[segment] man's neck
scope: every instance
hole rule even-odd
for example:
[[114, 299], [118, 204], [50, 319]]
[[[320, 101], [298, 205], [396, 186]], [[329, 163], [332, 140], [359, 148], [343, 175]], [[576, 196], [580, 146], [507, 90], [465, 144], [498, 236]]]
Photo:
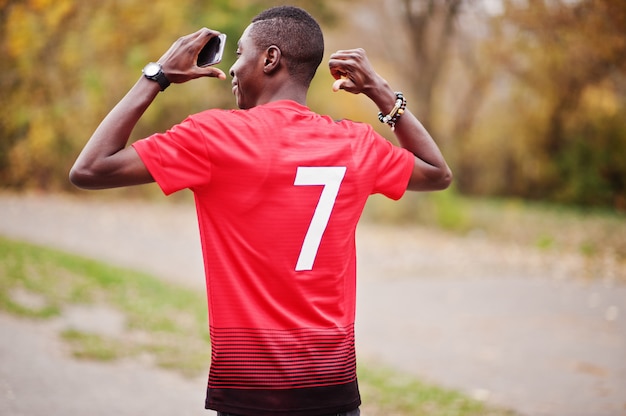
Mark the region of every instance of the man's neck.
[[287, 100], [294, 101], [306, 107], [306, 101], [308, 89], [300, 85], [296, 85], [287, 83], [275, 83], [274, 87], [270, 86], [266, 88], [267, 94], [262, 95], [258, 100], [257, 105], [261, 105], [276, 101]]

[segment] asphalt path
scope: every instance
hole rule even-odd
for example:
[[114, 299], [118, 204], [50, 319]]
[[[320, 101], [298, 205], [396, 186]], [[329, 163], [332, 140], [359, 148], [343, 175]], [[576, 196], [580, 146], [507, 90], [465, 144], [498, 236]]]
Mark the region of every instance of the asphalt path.
[[[603, 416], [626, 415], [626, 287], [609, 272], [591, 279], [579, 273], [585, 261], [575, 255], [547, 253], [507, 242], [490, 242], [477, 233], [462, 238], [419, 227], [395, 227], [362, 222], [358, 231], [359, 277], [357, 319], [357, 352], [361, 360], [379, 363], [435, 383], [460, 390], [476, 398], [530, 416]], [[84, 311], [52, 322], [35, 322], [0, 314], [0, 414], [9, 416], [30, 415], [125, 415], [148, 414], [208, 415], [202, 408], [205, 379], [189, 380], [151, 366], [149, 362], [129, 361], [105, 364], [71, 360], [58, 337], [59, 330], [70, 325], [86, 324], [105, 328], [116, 320], [105, 312]], [[107, 200], [88, 192], [77, 196], [0, 194], [0, 235], [36, 243], [155, 274], [160, 278], [204, 291], [202, 263], [193, 206], [186, 204]]]

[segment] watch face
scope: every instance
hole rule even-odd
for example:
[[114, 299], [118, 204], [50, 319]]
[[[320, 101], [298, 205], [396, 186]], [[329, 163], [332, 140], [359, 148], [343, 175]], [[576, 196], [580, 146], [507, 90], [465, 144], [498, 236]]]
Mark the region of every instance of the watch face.
[[143, 71], [146, 76], [150, 77], [154, 76], [158, 73], [161, 68], [160, 64], [154, 63], [149, 63], [144, 67]]

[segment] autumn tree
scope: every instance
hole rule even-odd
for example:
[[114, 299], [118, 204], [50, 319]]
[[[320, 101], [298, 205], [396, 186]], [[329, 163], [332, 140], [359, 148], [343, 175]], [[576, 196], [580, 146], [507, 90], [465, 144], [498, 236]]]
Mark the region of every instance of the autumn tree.
[[[103, 117], [138, 78], [142, 67], [151, 60], [157, 60], [167, 47], [179, 37], [205, 26], [227, 33], [229, 38], [224, 70], [233, 62], [236, 40], [253, 15], [269, 5], [271, 1], [219, 0], [209, 2], [198, 0], [152, 0], [148, 10], [144, 0], [108, 0], [93, 2], [74, 0], [0, 0], [0, 71], [0, 93], [3, 98], [3, 110], [0, 114], [0, 185], [16, 189], [37, 188], [49, 190], [71, 188], [67, 179], [68, 170], [80, 149]], [[192, 113], [211, 107], [228, 107], [233, 105], [229, 82], [198, 81], [176, 87], [177, 93], [162, 94], [135, 129], [135, 138], [165, 129]], [[299, 0], [295, 3], [307, 7], [328, 21], [330, 14], [321, 0]]]
[[444, 67], [449, 57], [449, 46], [457, 32], [456, 20], [462, 9], [464, 0], [401, 0], [405, 26], [408, 33], [410, 48], [408, 52], [409, 60], [409, 65], [405, 66], [409, 75], [413, 80], [413, 90], [416, 99], [413, 105], [423, 124], [431, 129], [434, 105], [433, 92], [437, 84], [442, 78]]
[[67, 182], [67, 171], [79, 143], [87, 139], [89, 133], [97, 124], [97, 120], [138, 74], [129, 69], [140, 69], [140, 63], [150, 58], [158, 58], [150, 41], [172, 37], [171, 27], [180, 25], [184, 17], [173, 7], [169, 10], [154, 8], [148, 19], [139, 1], [118, 2], [112, 1], [94, 4], [72, 0], [27, 0], [3, 2], [0, 14], [2, 21], [0, 46], [4, 56], [0, 64], [4, 74], [0, 86], [5, 105], [1, 117], [0, 177], [3, 185], [18, 188], [63, 188]]
[[[626, 115], [626, 2], [606, 0], [555, 1], [533, 0], [528, 2], [504, 1], [502, 13], [491, 20], [491, 36], [482, 46], [490, 51], [486, 63], [493, 68], [492, 95], [485, 101], [479, 124], [467, 138], [468, 143], [461, 158], [459, 181], [464, 191], [518, 196], [595, 205], [610, 205], [626, 208], [626, 146], [626, 132], [623, 121]], [[476, 149], [489, 159], [486, 166], [481, 158], [477, 158]]]

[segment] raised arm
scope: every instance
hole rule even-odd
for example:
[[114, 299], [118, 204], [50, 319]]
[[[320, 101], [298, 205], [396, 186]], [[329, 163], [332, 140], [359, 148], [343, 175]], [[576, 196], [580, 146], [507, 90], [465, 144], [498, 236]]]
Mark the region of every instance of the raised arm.
[[[154, 100], [162, 88], [159, 83], [142, 76], [131, 89], [103, 120], [91, 137], [75, 162], [70, 172], [70, 181], [78, 187], [88, 189], [101, 189], [134, 185], [152, 182], [152, 177], [134, 149], [127, 145], [131, 132], [145, 111]], [[196, 60], [199, 52], [209, 39], [220, 34], [204, 28], [196, 32], [178, 39], [161, 58], [159, 62], [168, 81], [172, 83], [181, 83], [200, 77], [215, 77], [221, 79], [226, 79], [225, 73], [219, 69], [211, 67], [197, 67]]]
[[[442, 154], [437, 145], [426, 129], [410, 111], [406, 109], [395, 125], [394, 132], [400, 145], [415, 155], [415, 164], [407, 189], [415, 191], [429, 191], [446, 189], [452, 181], [452, 174]], [[396, 95], [385, 79], [375, 72], [363, 49], [342, 50], [331, 55], [329, 63], [331, 74], [336, 80], [333, 86], [334, 92], [341, 89], [354, 94], [363, 93], [375, 103], [383, 114], [389, 114], [396, 102]]]

